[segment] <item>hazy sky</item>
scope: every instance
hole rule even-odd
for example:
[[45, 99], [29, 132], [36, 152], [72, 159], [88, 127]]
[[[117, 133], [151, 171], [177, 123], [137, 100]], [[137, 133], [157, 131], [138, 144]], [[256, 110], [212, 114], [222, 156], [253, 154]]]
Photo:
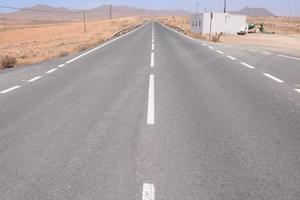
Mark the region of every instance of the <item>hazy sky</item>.
[[[92, 8], [104, 4], [125, 5], [142, 8], [159, 9], [183, 9], [191, 11], [196, 11], [196, 4], [197, 0], [143, 0], [145, 1], [137, 0], [73, 0], [6, 0], [2, 1], [0, 0], [0, 5], [14, 6], [17, 7], [31, 6], [37, 4], [46, 4], [56, 6], [62, 6], [70, 8]], [[238, 10], [246, 6], [253, 7], [264, 7], [268, 9], [276, 15], [287, 15], [300, 16], [300, 0], [227, 0], [228, 4], [228, 10]], [[224, 0], [199, 0], [199, 9], [202, 10], [205, 8], [208, 10], [221, 11], [223, 8], [223, 4]]]

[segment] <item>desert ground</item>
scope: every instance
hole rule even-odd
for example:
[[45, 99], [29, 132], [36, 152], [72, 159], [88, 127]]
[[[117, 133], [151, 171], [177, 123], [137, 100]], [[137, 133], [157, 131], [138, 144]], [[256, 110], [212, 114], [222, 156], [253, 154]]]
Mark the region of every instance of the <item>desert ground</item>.
[[[248, 17], [247, 19], [248, 23], [263, 23], [267, 32], [275, 32], [275, 34], [259, 34], [259, 33], [244, 35], [246, 36], [230, 35], [224, 35], [221, 37], [219, 42], [234, 45], [239, 45], [239, 46], [252, 48], [253, 47], [260, 47], [265, 49], [293, 55], [300, 56], [300, 17]], [[207, 40], [209, 37], [198, 34], [192, 33], [190, 27], [189, 21], [189, 17], [162, 17], [158, 20], [164, 23], [182, 28], [186, 31], [189, 36], [200, 39]]]
[[[172, 16], [170, 17], [157, 17], [149, 18], [133, 17], [121, 18], [110, 20], [105, 20], [87, 21], [87, 32], [84, 31], [82, 22], [64, 23], [39, 24], [34, 25], [18, 23], [13, 26], [9, 26], [4, 29], [3, 24], [0, 24], [0, 57], [9, 56], [15, 58], [17, 62], [16, 66], [27, 65], [40, 62], [51, 59], [64, 56], [87, 49], [111, 38], [114, 33], [122, 29], [140, 24], [147, 20], [156, 20], [169, 25], [177, 26], [185, 30], [189, 36], [200, 39], [207, 40], [209, 37], [198, 34], [192, 33], [190, 27], [189, 17], [179, 17]], [[300, 56], [300, 18], [284, 17], [266, 17], [262, 18], [254, 17], [248, 17], [248, 23], [264, 23], [266, 31], [277, 32], [273, 35], [267, 34], [249, 34], [245, 36], [231, 35], [223, 35], [219, 42], [246, 47], [261, 47], [265, 49], [277, 51], [283, 53]]]
[[127, 18], [122, 18], [110, 20], [106, 20], [88, 21], [86, 24], [87, 31], [85, 34], [82, 22], [35, 25], [18, 25], [10, 29], [8, 28], [4, 29], [0, 25], [0, 56], [11, 56], [17, 59], [17, 66], [32, 64], [58, 57], [65, 56], [72, 53], [82, 51], [98, 44], [111, 38], [114, 33], [125, 28], [137, 25], [143, 23], [143, 19], [138, 17], [131, 17]]

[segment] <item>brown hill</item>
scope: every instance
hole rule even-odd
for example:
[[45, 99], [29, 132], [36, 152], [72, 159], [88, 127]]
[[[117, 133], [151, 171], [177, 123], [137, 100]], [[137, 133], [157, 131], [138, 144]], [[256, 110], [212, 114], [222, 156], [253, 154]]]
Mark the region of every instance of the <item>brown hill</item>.
[[[45, 21], [49, 22], [53, 21], [57, 22], [58, 21], [73, 21], [82, 20], [83, 10], [72, 10], [62, 7], [54, 7], [46, 5], [38, 5], [31, 7], [22, 9], [15, 12], [10, 13], [2, 15], [8, 19], [13, 20], [19, 20], [35, 22], [40, 22]], [[112, 10], [114, 18], [124, 17], [139, 16], [168, 16], [172, 15], [181, 16], [190, 15], [190, 13], [186, 11], [182, 10], [155, 10], [136, 8], [125, 6], [113, 6]], [[109, 5], [103, 5], [96, 8], [90, 9], [85, 11], [87, 20], [102, 19], [108, 19]]]
[[252, 8], [246, 7], [240, 10], [241, 11], [231, 12], [232, 13], [239, 14], [255, 17], [270, 17], [275, 15], [271, 13], [271, 12], [264, 8]]

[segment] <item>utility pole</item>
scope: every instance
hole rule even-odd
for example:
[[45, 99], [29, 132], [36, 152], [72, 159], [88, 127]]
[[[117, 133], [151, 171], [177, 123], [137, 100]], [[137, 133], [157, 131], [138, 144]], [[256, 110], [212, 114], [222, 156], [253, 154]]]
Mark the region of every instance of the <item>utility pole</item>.
[[224, 13], [226, 13], [227, 9], [227, 0], [224, 0]]
[[209, 37], [209, 41], [211, 41], [212, 29], [213, 13], [212, 11], [210, 14], [210, 30]]
[[111, 21], [112, 17], [112, 5], [109, 5], [109, 18]]
[[86, 32], [86, 12], [85, 14], [86, 11], [84, 9], [83, 13], [83, 17], [84, 29], [85, 34]]

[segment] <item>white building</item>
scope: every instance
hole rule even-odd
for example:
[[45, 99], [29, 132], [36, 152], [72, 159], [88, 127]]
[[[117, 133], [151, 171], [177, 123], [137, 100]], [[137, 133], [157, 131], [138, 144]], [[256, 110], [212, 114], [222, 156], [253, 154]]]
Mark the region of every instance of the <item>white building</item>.
[[192, 32], [204, 34], [209, 34], [211, 29], [211, 34], [218, 34], [222, 32], [224, 33], [231, 34], [237, 34], [237, 32], [244, 31], [247, 29], [246, 16], [244, 15], [232, 15], [228, 13], [217, 13], [205, 12], [207, 13], [202, 13], [196, 14], [191, 16], [191, 28]]

